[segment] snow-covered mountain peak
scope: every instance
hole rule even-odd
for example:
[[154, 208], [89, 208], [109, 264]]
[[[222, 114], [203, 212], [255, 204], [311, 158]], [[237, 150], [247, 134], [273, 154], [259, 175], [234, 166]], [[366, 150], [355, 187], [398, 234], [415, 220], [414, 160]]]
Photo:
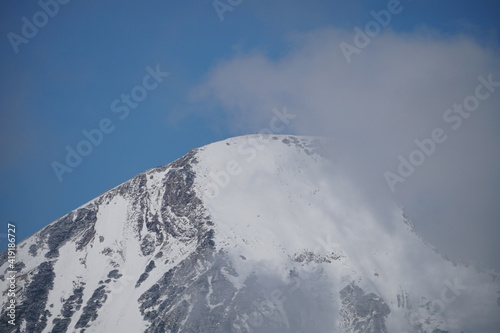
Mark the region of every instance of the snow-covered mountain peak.
[[[446, 261], [416, 235], [410, 222], [396, 206], [388, 206], [382, 218], [335, 168], [323, 153], [326, 140], [312, 137], [250, 135], [220, 141], [192, 151], [177, 161], [142, 173], [55, 221], [19, 245], [16, 268], [16, 326], [0, 321], [0, 332], [273, 332], [451, 332], [494, 331], [500, 309], [496, 304], [500, 287], [494, 272], [484, 273]], [[9, 288], [7, 254], [0, 256], [0, 288], [6, 296]], [[2, 297], [2, 309], [6, 309], [8, 297]]]

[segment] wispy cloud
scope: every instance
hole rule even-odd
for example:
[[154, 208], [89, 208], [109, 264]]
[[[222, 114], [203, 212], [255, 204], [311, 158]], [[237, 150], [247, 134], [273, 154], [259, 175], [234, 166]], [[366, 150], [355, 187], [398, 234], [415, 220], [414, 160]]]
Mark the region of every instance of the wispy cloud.
[[[324, 29], [313, 32], [293, 35], [291, 51], [277, 60], [259, 51], [237, 56], [220, 64], [193, 94], [201, 101], [216, 102], [227, 114], [232, 128], [243, 131], [257, 130], [264, 125], [270, 110], [278, 105], [285, 105], [299, 115], [293, 125], [298, 134], [330, 136], [333, 140], [331, 151], [341, 170], [370, 200], [385, 197], [395, 200], [404, 206], [424, 237], [452, 256], [500, 266], [499, 259], [493, 253], [498, 253], [498, 243], [500, 210], [497, 204], [500, 193], [500, 155], [498, 149], [500, 142], [500, 116], [497, 109], [500, 104], [500, 89], [492, 93], [455, 131], [443, 117], [444, 112], [474, 93], [480, 76], [500, 83], [500, 58], [495, 51], [464, 35], [444, 36], [434, 31], [423, 29], [413, 33], [396, 33], [389, 31], [382, 33], [351, 64], [346, 62], [339, 43], [352, 39], [352, 31], [333, 29]], [[398, 169], [398, 155], [406, 156], [417, 148], [414, 141], [429, 138], [435, 128], [442, 128], [448, 137], [404, 183], [400, 183], [396, 193], [392, 194], [383, 176], [385, 171]]]

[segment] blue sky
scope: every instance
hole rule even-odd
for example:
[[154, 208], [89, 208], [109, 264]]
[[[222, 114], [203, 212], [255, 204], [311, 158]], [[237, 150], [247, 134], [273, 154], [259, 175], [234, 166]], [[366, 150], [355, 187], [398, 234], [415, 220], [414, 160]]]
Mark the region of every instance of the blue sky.
[[[372, 18], [370, 11], [386, 9], [389, 1], [320, 1], [279, 0], [273, 1], [244, 0], [231, 11], [224, 12], [222, 21], [211, 1], [70, 1], [66, 4], [58, 4], [58, 12], [30, 39], [14, 47], [8, 36], [11, 32], [21, 36], [24, 16], [31, 22], [41, 8], [37, 1], [10, 1], [2, 1], [0, 27], [3, 38], [0, 44], [1, 68], [0, 113], [0, 219], [5, 225], [0, 233], [5, 233], [8, 220], [16, 223], [18, 240], [26, 238], [49, 223], [113, 187], [148, 169], [171, 162], [194, 148], [229, 137], [258, 131], [262, 123], [227, 111], [236, 107], [221, 98], [195, 98], [200, 91], [205, 91], [218, 69], [232, 60], [255, 54], [265, 55], [270, 62], [286, 58], [297, 46], [290, 37], [326, 29], [335, 29], [353, 37], [355, 27], [364, 27]], [[455, 36], [466, 36], [485, 49], [498, 51], [500, 7], [499, 1], [441, 1], [401, 1], [402, 12], [392, 17], [389, 26], [383, 29], [381, 35], [392, 33], [410, 40], [422, 30], [431, 35], [438, 34], [444, 41]], [[54, 161], [65, 163], [67, 145], [74, 149], [85, 137], [81, 131], [98, 128], [101, 121], [108, 118], [115, 130], [103, 135], [102, 142], [69, 173], [63, 173], [61, 182], [52, 166]], [[169, 73], [123, 121], [111, 108], [112, 101], [142, 85], [148, 66]], [[367, 48], [360, 54], [369, 60], [371, 51]], [[289, 127], [288, 132], [302, 134], [301, 130]], [[236, 125], [234, 118], [239, 117], [244, 126]], [[6, 239], [0, 238], [2, 249]]]

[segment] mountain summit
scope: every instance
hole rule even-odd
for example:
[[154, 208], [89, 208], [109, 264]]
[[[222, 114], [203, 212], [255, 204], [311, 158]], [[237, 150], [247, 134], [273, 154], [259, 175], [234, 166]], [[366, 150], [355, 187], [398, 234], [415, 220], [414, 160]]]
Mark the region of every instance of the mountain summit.
[[[500, 324], [500, 283], [496, 272], [476, 270], [447, 260], [420, 238], [401, 209], [391, 206], [388, 214], [375, 213], [369, 202], [364, 202], [346, 180], [335, 174], [335, 166], [323, 155], [322, 140], [310, 137], [253, 135], [233, 138], [193, 150], [175, 162], [142, 173], [55, 221], [18, 245], [15, 265], [10, 261], [6, 251], [0, 255], [1, 332], [155, 332], [223, 333], [274, 332], [424, 333], [496, 332]], [[14, 322], [7, 316], [13, 275], [16, 299]]]

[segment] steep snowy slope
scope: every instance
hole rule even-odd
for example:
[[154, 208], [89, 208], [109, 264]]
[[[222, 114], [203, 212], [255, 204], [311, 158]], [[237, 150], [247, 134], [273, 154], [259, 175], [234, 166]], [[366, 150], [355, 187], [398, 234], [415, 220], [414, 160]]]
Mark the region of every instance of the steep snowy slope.
[[369, 202], [359, 196], [346, 180], [336, 174], [334, 166], [322, 156], [321, 141], [314, 138], [286, 136], [244, 136], [219, 142], [194, 150], [175, 162], [143, 173], [75, 210], [19, 244], [17, 249], [15, 326], [10, 324], [7, 310], [10, 269], [6, 252], [0, 256], [1, 332], [433, 332], [496, 332], [500, 324], [500, 285], [495, 272], [481, 272], [445, 260], [416, 235], [410, 222], [397, 207], [388, 207], [383, 214], [373, 211]]

